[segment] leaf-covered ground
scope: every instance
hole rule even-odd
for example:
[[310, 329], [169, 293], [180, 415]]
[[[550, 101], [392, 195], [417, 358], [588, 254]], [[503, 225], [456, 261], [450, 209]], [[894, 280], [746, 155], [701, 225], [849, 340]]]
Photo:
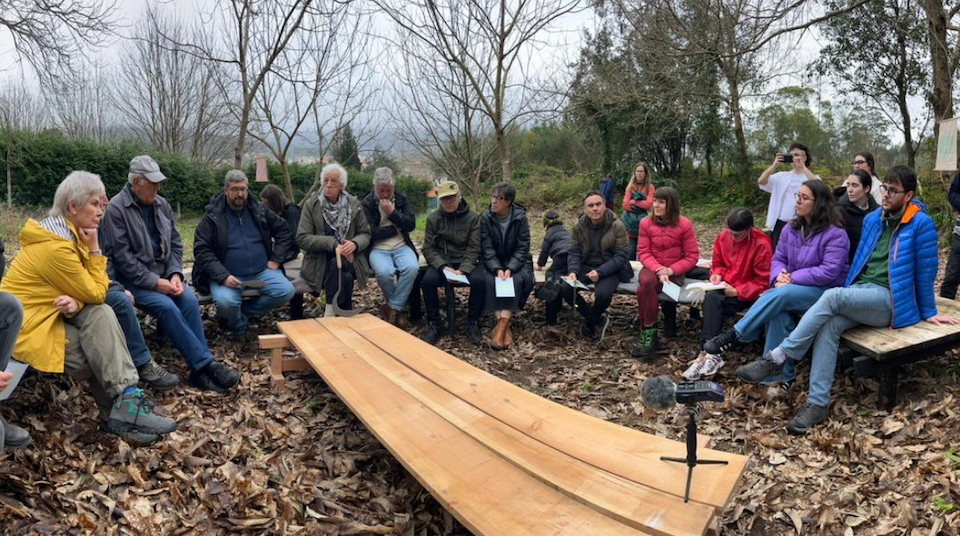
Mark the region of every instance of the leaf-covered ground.
[[[322, 535], [397, 534], [403, 536], [468, 533], [395, 461], [314, 373], [289, 374], [285, 393], [271, 393], [266, 368], [267, 354], [253, 345], [227, 342], [210, 317], [206, 328], [217, 357], [244, 371], [239, 389], [225, 398], [182, 387], [159, 399], [181, 428], [155, 447], [135, 448], [98, 432], [93, 401], [79, 385], [60, 375], [30, 375], [2, 409], [5, 416], [29, 428], [35, 442], [28, 449], [5, 452], [0, 459], [0, 534], [299, 534]], [[741, 385], [732, 373], [738, 364], [757, 355], [758, 344], [731, 354], [716, 380], [726, 386], [727, 402], [706, 406], [699, 430], [713, 437], [713, 447], [752, 457], [739, 490], [722, 515], [721, 535], [835, 534], [928, 536], [960, 534], [960, 457], [951, 454], [960, 448], [960, 369], [955, 352], [907, 367], [900, 384], [900, 402], [891, 413], [876, 408], [877, 383], [838, 372], [830, 420], [805, 437], [790, 437], [783, 425], [805, 401], [806, 366], [802, 367], [798, 384], [788, 391]], [[503, 353], [446, 338], [438, 345], [459, 358], [554, 401], [629, 427], [681, 440], [685, 418], [682, 412], [646, 413], [639, 400], [639, 383], [655, 374], [668, 374], [677, 379], [696, 352], [699, 327], [681, 310], [679, 337], [668, 341], [655, 363], [642, 363], [628, 357], [636, 338], [634, 299], [618, 295], [611, 310], [612, 326], [600, 347], [573, 337], [577, 320], [566, 310], [557, 328], [543, 329], [542, 305], [534, 299], [515, 321], [516, 348]], [[154, 336], [148, 323], [148, 339], [158, 359], [185, 379], [188, 372], [176, 353]], [[275, 321], [285, 319], [286, 310], [253, 324], [258, 333], [275, 333]], [[380, 296], [375, 286], [357, 296], [357, 305], [372, 311]], [[699, 238], [707, 252], [716, 230]]]

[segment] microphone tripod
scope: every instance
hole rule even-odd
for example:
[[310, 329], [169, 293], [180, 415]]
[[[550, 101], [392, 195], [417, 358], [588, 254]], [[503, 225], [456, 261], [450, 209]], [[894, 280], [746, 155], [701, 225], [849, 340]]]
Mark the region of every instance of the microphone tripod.
[[727, 465], [728, 461], [716, 460], [702, 460], [697, 458], [697, 420], [699, 416], [699, 409], [694, 403], [685, 405], [688, 416], [688, 420], [686, 430], [686, 440], [687, 454], [685, 458], [661, 456], [660, 460], [669, 462], [684, 463], [688, 466], [684, 499], [685, 503], [689, 502], [689, 497], [692, 478], [694, 468], [698, 465]]

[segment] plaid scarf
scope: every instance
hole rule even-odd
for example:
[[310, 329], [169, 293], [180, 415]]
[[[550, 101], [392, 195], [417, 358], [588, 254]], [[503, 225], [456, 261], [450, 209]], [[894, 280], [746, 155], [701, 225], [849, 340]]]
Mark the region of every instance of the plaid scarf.
[[332, 204], [320, 191], [319, 199], [324, 221], [329, 226], [334, 229], [335, 237], [339, 244], [346, 238], [346, 234], [349, 228], [352, 217], [351, 208], [347, 197], [342, 191], [336, 202]]

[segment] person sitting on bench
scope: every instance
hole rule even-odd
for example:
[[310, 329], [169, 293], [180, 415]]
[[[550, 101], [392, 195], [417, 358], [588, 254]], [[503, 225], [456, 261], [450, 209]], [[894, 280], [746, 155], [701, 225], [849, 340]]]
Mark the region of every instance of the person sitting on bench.
[[[794, 316], [803, 313], [812, 307], [827, 289], [842, 285], [848, 270], [847, 258], [848, 238], [841, 226], [842, 219], [835, 209], [833, 198], [827, 186], [818, 180], [803, 183], [796, 198], [795, 217], [783, 230], [772, 259], [770, 271], [770, 283], [773, 288], [766, 290], [734, 326], [705, 341], [703, 345], [704, 360], [719, 360], [722, 353], [740, 342], [750, 342], [765, 334], [764, 355], [776, 348], [796, 326]], [[791, 383], [795, 377], [793, 361], [788, 361], [781, 373], [763, 380], [763, 383]]]
[[924, 320], [936, 325], [957, 323], [957, 319], [937, 313], [933, 286], [938, 270], [938, 241], [936, 225], [926, 213], [924, 205], [916, 199], [917, 175], [909, 166], [896, 165], [887, 172], [881, 191], [883, 195], [883, 210], [870, 213], [864, 220], [861, 240], [843, 287], [827, 290], [803, 316], [797, 326], [783, 342], [760, 359], [739, 368], [736, 375], [745, 382], [755, 383], [780, 372], [788, 360], [801, 360], [813, 346], [807, 405], [787, 424], [787, 430], [794, 434], [804, 434], [812, 427], [827, 418], [840, 337], [843, 331], [862, 324], [876, 327], [889, 325], [893, 329], [910, 326]]
[[370, 228], [360, 201], [346, 191], [348, 177], [346, 169], [338, 164], [325, 164], [320, 173], [321, 191], [306, 201], [296, 235], [297, 244], [305, 253], [301, 275], [314, 291], [325, 293], [326, 305], [324, 316], [334, 316], [334, 297], [338, 298], [337, 307], [343, 310], [351, 310], [354, 284], [365, 289], [370, 270], [364, 253], [370, 244]]
[[[510, 183], [502, 182], [491, 187], [491, 206], [481, 219], [481, 255], [486, 274], [485, 310], [494, 314], [496, 324], [491, 334], [491, 347], [499, 350], [512, 348], [514, 340], [510, 324], [512, 316], [523, 307], [534, 285], [533, 265], [530, 250], [531, 241], [526, 209], [515, 203], [516, 190]], [[498, 297], [496, 290], [497, 280], [512, 281], [513, 297]]]
[[[257, 201], [256, 196], [249, 196], [249, 181], [242, 170], [229, 170], [225, 176], [223, 190], [211, 199], [195, 232], [193, 283], [198, 292], [211, 295], [219, 316], [225, 324], [228, 338], [238, 341], [245, 340], [248, 328], [248, 317], [264, 314], [290, 301], [294, 293], [294, 287], [279, 268], [297, 255], [292, 234], [285, 220]], [[242, 291], [248, 285], [259, 290], [259, 296], [243, 299]]]
[[170, 205], [158, 192], [165, 177], [155, 160], [147, 155], [133, 157], [130, 165], [127, 185], [111, 200], [105, 212], [103, 221], [104, 253], [110, 260], [118, 282], [133, 294], [135, 307], [156, 318], [160, 332], [169, 338], [192, 370], [187, 382], [197, 389], [225, 393], [240, 381], [238, 372], [216, 360], [208, 347], [198, 300], [189, 286], [184, 284], [182, 265], [183, 246]]
[[399, 326], [405, 325], [403, 311], [407, 303], [419, 272], [418, 255], [409, 233], [416, 229], [416, 217], [406, 195], [395, 191], [395, 182], [392, 170], [382, 166], [374, 171], [373, 190], [363, 200], [362, 204], [371, 230], [371, 247], [369, 251], [369, 262], [385, 300], [380, 306], [381, 317], [388, 323]]
[[629, 238], [624, 224], [606, 207], [602, 196], [596, 189], [586, 193], [583, 200], [584, 214], [579, 218], [572, 231], [573, 244], [568, 255], [568, 276], [569, 280], [594, 284], [594, 305], [590, 305], [577, 292], [575, 305], [583, 318], [581, 333], [584, 337], [596, 338], [596, 328], [601, 327], [600, 338], [604, 336], [610, 320], [605, 314], [620, 283], [629, 282], [632, 277], [632, 270], [628, 258]]
[[546, 275], [545, 282], [538, 292], [536, 296], [546, 302], [546, 323], [548, 326], [557, 324], [557, 316], [564, 300], [573, 305], [573, 288], [563, 283], [559, 279], [567, 274], [568, 254], [573, 244], [573, 240], [569, 232], [565, 229], [559, 214], [556, 210], [551, 209], [546, 212], [543, 218], [543, 224], [546, 231], [535, 268], [538, 271], [542, 271], [548, 259], [552, 259], [552, 263]]
[[[5, 372], [10, 360], [23, 320], [23, 309], [19, 302], [13, 295], [0, 291], [0, 390], [6, 389], [13, 377], [10, 373]], [[0, 415], [0, 452], [5, 448], [17, 449], [27, 446], [30, 441], [30, 435], [27, 430], [19, 426], [8, 422]], [[2, 239], [0, 239], [0, 284], [2, 280], [5, 267], [4, 246]]]
[[38, 221], [30, 219], [20, 233], [20, 251], [0, 284], [0, 290], [13, 295], [23, 306], [23, 324], [13, 351], [13, 357], [39, 371], [67, 375], [77, 380], [88, 380], [90, 390], [100, 410], [101, 430], [138, 444], [149, 444], [178, 428], [175, 420], [155, 412], [156, 402], [137, 388], [139, 378], [113, 310], [104, 303], [109, 283], [106, 258], [102, 254], [97, 231], [103, 213], [100, 199], [106, 193], [99, 175], [75, 170], [61, 182], [56, 191], [48, 217]]
[[[296, 259], [299, 255], [300, 251], [295, 241], [295, 235], [299, 226], [301, 213], [297, 204], [288, 200], [281, 189], [275, 185], [269, 184], [261, 191], [260, 198], [263, 205], [285, 220], [293, 238], [290, 259]], [[281, 265], [280, 269], [288, 279], [292, 276], [295, 292], [290, 301], [290, 320], [298, 320], [304, 318], [303, 310], [304, 294], [296, 291], [301, 282], [305, 283], [299, 275], [299, 269], [295, 273], [295, 277], [288, 274], [284, 265]], [[302, 284], [299, 288], [303, 288]]]
[[[709, 283], [724, 286], [723, 290], [713, 290], [706, 293], [703, 302], [703, 327], [701, 331], [701, 343], [718, 335], [721, 331], [724, 322], [738, 312], [749, 308], [761, 294], [769, 289], [772, 252], [771, 240], [762, 232], [754, 227], [754, 215], [748, 208], [738, 207], [731, 211], [726, 220], [726, 228], [718, 236], [714, 243]], [[717, 355], [701, 352], [683, 375], [686, 380], [695, 380], [703, 376], [713, 376], [723, 365], [722, 359]]]
[[467, 277], [470, 285], [470, 295], [468, 303], [467, 338], [473, 344], [481, 344], [479, 322], [485, 300], [485, 277], [483, 267], [479, 264], [481, 247], [480, 216], [469, 209], [469, 205], [461, 198], [459, 187], [455, 181], [447, 181], [440, 184], [437, 189], [440, 208], [427, 216], [423, 246], [423, 254], [428, 265], [422, 281], [422, 289], [428, 324], [426, 331], [421, 335], [421, 339], [434, 345], [444, 333], [440, 323], [438, 288], [446, 283], [444, 272]]
[[[682, 286], [685, 274], [696, 267], [699, 257], [699, 250], [693, 226], [688, 219], [680, 215], [679, 196], [674, 188], [665, 187], [656, 190], [650, 214], [640, 222], [638, 238], [637, 259], [643, 264], [636, 293], [640, 320], [641, 334], [639, 343], [631, 352], [632, 357], [644, 357], [654, 355], [660, 347], [657, 323], [660, 306], [659, 295], [664, 284], [669, 281]], [[672, 308], [671, 314], [675, 315], [676, 302], [664, 303], [664, 308]]]

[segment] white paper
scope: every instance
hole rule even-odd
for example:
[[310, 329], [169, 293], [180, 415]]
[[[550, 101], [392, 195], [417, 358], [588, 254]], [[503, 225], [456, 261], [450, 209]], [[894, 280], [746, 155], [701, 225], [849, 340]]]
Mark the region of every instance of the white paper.
[[0, 401], [7, 400], [14, 391], [28, 368], [28, 365], [16, 361], [11, 359], [6, 368], [5, 372], [12, 374], [13, 376], [7, 388], [0, 392]]
[[939, 126], [939, 140], [936, 163], [934, 171], [953, 171], [957, 169], [957, 155], [958, 119], [956, 118], [942, 120]]
[[460, 275], [444, 270], [443, 272], [447, 280], [453, 282], [457, 282], [469, 285], [469, 279], [464, 275]]
[[671, 281], [665, 282], [662, 287], [662, 292], [675, 301], [679, 301], [681, 291], [681, 287]]
[[583, 283], [578, 280], [574, 280], [567, 278], [563, 278], [563, 281], [572, 287], [576, 289], [586, 290], [590, 290], [588, 286], [584, 285]]
[[688, 289], [701, 288], [705, 291], [723, 290], [727, 287], [722, 283], [718, 284], [713, 284], [708, 281], [695, 281], [697, 282], [688, 283], [685, 285]]
[[495, 292], [497, 298], [511, 298], [516, 296], [513, 276], [503, 281], [500, 277], [495, 277]]

